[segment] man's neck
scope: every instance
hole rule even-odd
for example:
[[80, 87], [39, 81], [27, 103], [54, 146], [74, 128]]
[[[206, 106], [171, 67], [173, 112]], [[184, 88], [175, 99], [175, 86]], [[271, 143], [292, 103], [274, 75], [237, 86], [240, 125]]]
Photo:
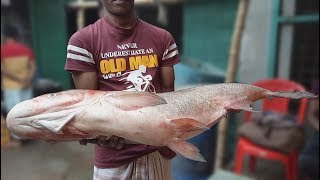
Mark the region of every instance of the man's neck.
[[135, 14], [133, 13], [129, 14], [131, 15], [125, 16], [116, 16], [108, 12], [107, 11], [105, 16], [116, 26], [126, 29], [130, 29], [134, 24], [137, 18]]

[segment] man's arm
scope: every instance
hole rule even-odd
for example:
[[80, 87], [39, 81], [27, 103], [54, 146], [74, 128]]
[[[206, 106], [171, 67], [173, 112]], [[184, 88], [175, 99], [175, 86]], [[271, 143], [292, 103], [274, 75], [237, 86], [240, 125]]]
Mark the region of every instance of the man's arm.
[[98, 80], [97, 73], [95, 72], [88, 72], [72, 71], [72, 76], [74, 84], [77, 89], [84, 89], [97, 90], [98, 88]]
[[169, 92], [174, 91], [174, 81], [175, 79], [174, 70], [173, 66], [163, 66], [165, 67], [160, 67], [160, 72], [161, 88], [161, 92]]

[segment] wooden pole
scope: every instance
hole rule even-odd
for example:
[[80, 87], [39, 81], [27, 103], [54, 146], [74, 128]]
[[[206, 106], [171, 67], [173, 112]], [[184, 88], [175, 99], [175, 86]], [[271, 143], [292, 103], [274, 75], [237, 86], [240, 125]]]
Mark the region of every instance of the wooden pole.
[[[238, 7], [236, 20], [235, 25], [235, 29], [233, 34], [231, 47], [229, 53], [229, 61], [225, 82], [227, 83], [234, 82], [236, 79], [236, 75], [238, 67], [238, 58], [239, 54], [242, 35], [244, 29], [246, 16], [248, 9], [249, 4], [249, 0], [240, 0]], [[216, 149], [215, 158], [214, 171], [215, 171], [222, 168], [224, 157], [226, 142], [226, 134], [228, 123], [228, 119], [224, 118], [219, 122], [218, 129], [217, 145]]]
[[83, 0], [77, 0], [78, 9], [77, 10], [77, 28], [78, 30], [82, 29], [85, 25], [85, 9], [82, 4], [83, 4]]
[[82, 29], [85, 25], [85, 10], [89, 8], [94, 8], [98, 7], [98, 1], [90, 1], [78, 0], [74, 2], [73, 2], [68, 5], [69, 7], [74, 8], [77, 10], [77, 30], [78, 30]]

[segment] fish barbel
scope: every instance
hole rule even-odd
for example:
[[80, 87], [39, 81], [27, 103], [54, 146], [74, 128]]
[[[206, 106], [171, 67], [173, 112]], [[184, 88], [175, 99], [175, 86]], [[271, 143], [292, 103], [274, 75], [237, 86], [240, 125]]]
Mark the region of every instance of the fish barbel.
[[7, 125], [9, 130], [14, 134], [22, 138], [33, 139], [41, 139], [49, 141], [77, 141], [83, 139], [88, 139], [97, 137], [101, 135], [110, 137], [112, 135], [121, 137], [134, 142], [154, 146], [166, 146], [186, 158], [198, 161], [205, 161], [203, 157], [195, 146], [185, 141], [209, 129], [230, 111], [235, 110], [253, 111], [251, 105], [256, 101], [270, 97], [277, 97], [297, 99], [304, 98], [315, 98], [316, 96], [308, 92], [273, 92], [256, 86], [237, 83], [221, 83], [223, 84], [205, 85], [177, 91], [157, 94], [145, 92], [111, 91], [110, 92], [94, 90], [71, 90], [39, 96], [34, 98], [20, 103], [13, 107], [8, 114], [7, 119]]

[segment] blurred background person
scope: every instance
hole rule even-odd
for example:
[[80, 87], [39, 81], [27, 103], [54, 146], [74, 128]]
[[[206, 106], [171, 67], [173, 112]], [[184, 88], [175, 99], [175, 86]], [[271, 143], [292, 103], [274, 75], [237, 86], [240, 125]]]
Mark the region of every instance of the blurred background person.
[[[19, 41], [19, 32], [17, 28], [12, 25], [8, 24], [3, 26], [3, 43], [1, 46], [1, 77], [3, 96], [3, 100], [5, 108], [5, 113], [9, 112], [12, 107], [18, 103], [33, 97], [32, 92], [32, 81], [34, 77], [36, 68], [34, 54], [32, 50], [28, 47], [20, 42]], [[15, 141], [12, 142], [15, 143]]]
[[[315, 99], [311, 99], [309, 104], [309, 108], [307, 116], [307, 119], [312, 129], [310, 136], [307, 140], [306, 144], [300, 155], [299, 160], [299, 172], [302, 178], [302, 180], [315, 180], [319, 179], [319, 98]], [[319, 95], [319, 80], [317, 80], [313, 82], [312, 93]]]
[[20, 102], [28, 99], [32, 98], [32, 81], [34, 77], [36, 68], [35, 64], [34, 53], [30, 48], [23, 44], [18, 41], [19, 34], [18, 29], [11, 25], [6, 25], [3, 30], [4, 40], [3, 44], [1, 46], [1, 65], [2, 85], [4, 96], [4, 101], [6, 108], [7, 112], [15, 105]]

